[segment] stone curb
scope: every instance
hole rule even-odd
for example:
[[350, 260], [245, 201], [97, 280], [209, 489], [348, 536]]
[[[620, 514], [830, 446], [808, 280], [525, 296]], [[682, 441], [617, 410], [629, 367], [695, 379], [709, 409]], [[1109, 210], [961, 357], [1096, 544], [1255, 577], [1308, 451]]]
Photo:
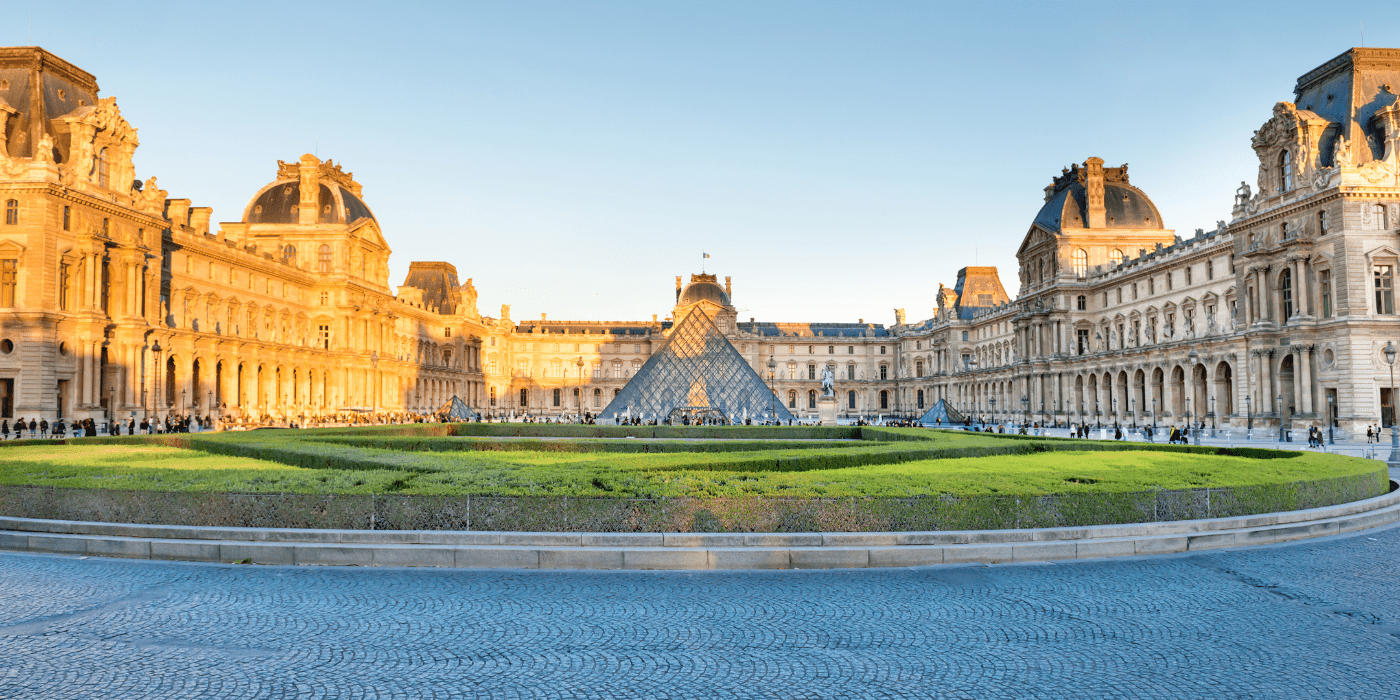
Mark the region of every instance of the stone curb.
[[1038, 562], [1173, 553], [1277, 543], [1353, 532], [1400, 521], [1400, 489], [1382, 496], [1337, 506], [1233, 518], [1084, 527], [975, 531], [836, 533], [561, 533], [325, 530], [195, 527], [47, 520], [0, 517], [0, 546], [3, 550], [183, 561], [296, 565], [605, 570], [791, 569], [899, 567], [963, 563]]

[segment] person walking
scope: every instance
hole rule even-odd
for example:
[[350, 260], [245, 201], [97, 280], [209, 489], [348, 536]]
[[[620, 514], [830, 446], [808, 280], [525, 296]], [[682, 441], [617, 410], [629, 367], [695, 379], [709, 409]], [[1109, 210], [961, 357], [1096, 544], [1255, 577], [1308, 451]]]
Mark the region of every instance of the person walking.
[[42, 419], [39, 424], [40, 432], [41, 437], [47, 439], [49, 435], [49, 425], [47, 419]]
[[36, 437], [37, 433], [37, 423], [32, 417], [28, 423], [28, 427], [30, 434], [30, 438], [32, 439]]

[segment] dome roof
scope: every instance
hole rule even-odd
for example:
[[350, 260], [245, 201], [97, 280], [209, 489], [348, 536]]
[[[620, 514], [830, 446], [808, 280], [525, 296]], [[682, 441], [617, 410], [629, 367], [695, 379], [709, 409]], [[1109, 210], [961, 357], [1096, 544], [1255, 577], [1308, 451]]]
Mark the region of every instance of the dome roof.
[[704, 276], [710, 279], [694, 280], [683, 289], [677, 298], [677, 306], [689, 305], [702, 301], [709, 301], [721, 306], [727, 306], [731, 305], [730, 299], [724, 288], [713, 281], [713, 276]]
[[[252, 199], [247, 207], [242, 220], [247, 223], [294, 224], [299, 222], [298, 209], [301, 199], [300, 184], [298, 180], [278, 180], [260, 190]], [[375, 219], [373, 213], [364, 202], [347, 188], [335, 182], [323, 180], [319, 183], [317, 223], [351, 223], [364, 218]]]
[[1144, 192], [1130, 184], [1127, 165], [1104, 168], [1102, 159], [1094, 157], [1065, 169], [1047, 189], [1048, 194], [1046, 202], [1035, 218], [1034, 224], [1050, 232], [1057, 232], [1064, 228], [1090, 228], [1087, 182], [1102, 184], [1104, 216], [1102, 223], [1092, 228], [1121, 229], [1164, 229], [1160, 212]]

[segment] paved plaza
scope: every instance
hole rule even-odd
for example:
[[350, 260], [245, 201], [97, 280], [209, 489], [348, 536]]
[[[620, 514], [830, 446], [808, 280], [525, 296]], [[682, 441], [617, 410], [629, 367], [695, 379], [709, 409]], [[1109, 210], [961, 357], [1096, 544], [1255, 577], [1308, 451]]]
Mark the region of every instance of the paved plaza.
[[1345, 537], [1249, 550], [1092, 562], [889, 570], [619, 573], [302, 568], [174, 563], [0, 553], [0, 698], [619, 698], [1101, 698], [1400, 698], [1400, 592], [1396, 591], [1400, 530], [1392, 527]]

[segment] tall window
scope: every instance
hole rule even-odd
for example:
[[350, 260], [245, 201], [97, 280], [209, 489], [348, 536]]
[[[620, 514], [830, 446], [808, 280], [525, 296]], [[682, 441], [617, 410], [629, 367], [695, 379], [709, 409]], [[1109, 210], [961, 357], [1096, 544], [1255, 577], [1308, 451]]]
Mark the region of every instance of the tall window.
[[1207, 280], [1213, 280], [1213, 260], [1207, 260], [1206, 264]]
[[70, 266], [66, 263], [61, 263], [59, 267], [59, 289], [58, 302], [60, 310], [69, 310], [70, 282], [69, 283]]
[[109, 188], [109, 164], [108, 149], [104, 148], [99, 151], [94, 165], [96, 174], [96, 182], [100, 187]]
[[923, 410], [925, 401], [924, 398], [924, 390], [918, 390], [916, 395], [917, 399], [917, 407]]
[[1089, 329], [1079, 329], [1076, 331], [1077, 343], [1077, 355], [1084, 355], [1088, 351], [1089, 343]]
[[1185, 284], [1189, 285], [1192, 284], [1192, 266], [1188, 266], [1184, 268], [1184, 278]]
[[881, 380], [888, 380], [888, 366], [884, 364], [881, 364], [879, 370]]
[[19, 212], [19, 202], [15, 199], [10, 199], [6, 201], [5, 210], [5, 223], [8, 225], [14, 225], [18, 224]]
[[888, 391], [881, 391], [879, 395], [880, 401], [880, 409], [888, 409]]
[[1088, 256], [1086, 251], [1082, 249], [1075, 249], [1072, 254], [1072, 265], [1075, 276], [1081, 278], [1085, 277], [1087, 273], [1087, 264]]
[[817, 404], [817, 394], [815, 390], [809, 390], [808, 395], [808, 405], [809, 409], [816, 408]]
[[602, 406], [601, 402], [602, 396], [601, 389], [595, 388], [593, 391], [593, 407], [598, 408]]
[[788, 408], [796, 408], [796, 404], [797, 392], [794, 390], [790, 390], [788, 393]]
[[63, 213], [62, 226], [64, 231], [68, 231], [71, 230], [71, 206], [63, 206]]
[[1332, 314], [1331, 306], [1332, 302], [1331, 296], [1330, 269], [1318, 272], [1322, 314], [1323, 318], [1330, 318]]
[[1087, 299], [1085, 295], [1078, 295], [1076, 303], [1078, 311], [1083, 311], [1087, 310]]
[[1377, 265], [1374, 269], [1375, 310], [1377, 314], [1394, 315], [1393, 283], [1392, 265]]
[[848, 391], [847, 397], [848, 409], [856, 409], [856, 391]]
[[282, 258], [283, 262], [293, 262], [296, 258], [296, 250], [295, 246], [288, 244], [282, 248]]
[[847, 369], [846, 376], [847, 380], [855, 380], [856, 369], [854, 364], [848, 364], [846, 368]]
[[1318, 213], [1318, 230], [1319, 236], [1325, 236], [1328, 232], [1328, 224], [1327, 213], [1325, 210]]
[[489, 388], [489, 402], [491, 406], [497, 406], [497, 388], [493, 386]]
[[332, 262], [332, 251], [330, 245], [324, 244], [318, 248], [318, 271], [321, 273], [327, 273], [331, 272]]
[[519, 407], [528, 407], [528, 389], [520, 389], [519, 394]]
[[1110, 262], [1114, 267], [1121, 266], [1124, 260], [1124, 254], [1122, 250], [1116, 248], [1111, 250], [1110, 255]]
[[1282, 302], [1282, 316], [1285, 323], [1293, 314], [1293, 290], [1291, 270], [1285, 268], [1280, 276], [1280, 291]]
[[318, 337], [319, 343], [323, 349], [330, 349], [330, 325], [318, 325]]
[[561, 407], [561, 390], [557, 388], [552, 390], [552, 402], [554, 407]]
[[816, 372], [814, 364], [809, 364], [807, 367], [808, 380], [816, 380]]
[[0, 263], [0, 307], [14, 307], [17, 293], [17, 279], [18, 259], [2, 259]]
[[1283, 150], [1279, 157], [1278, 173], [1279, 189], [1280, 193], [1287, 192], [1292, 189], [1291, 155], [1288, 150]]

